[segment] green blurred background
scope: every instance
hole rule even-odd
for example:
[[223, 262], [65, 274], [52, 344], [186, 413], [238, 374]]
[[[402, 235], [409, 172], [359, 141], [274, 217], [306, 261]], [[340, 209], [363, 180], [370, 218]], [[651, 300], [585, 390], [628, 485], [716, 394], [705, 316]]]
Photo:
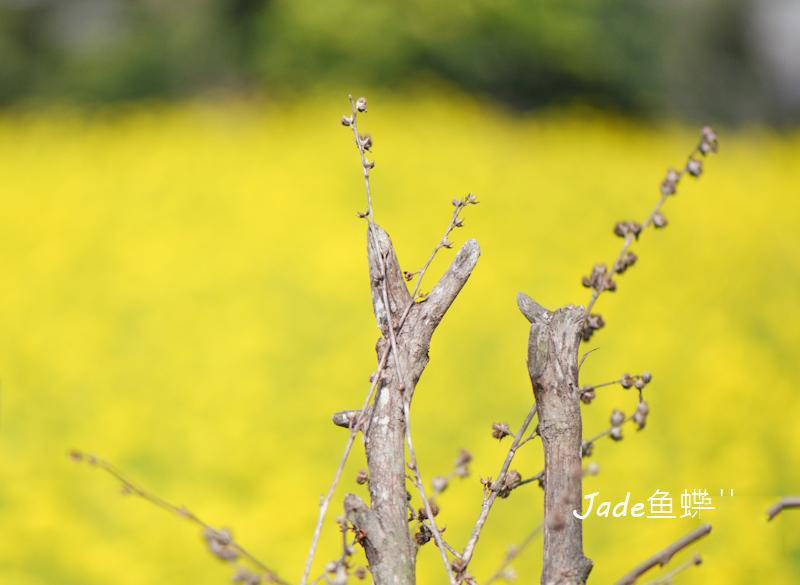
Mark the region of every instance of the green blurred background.
[[[680, 164], [698, 137], [696, 121], [717, 123], [723, 145], [698, 183], [687, 179], [665, 209], [670, 225], [635, 245], [641, 260], [597, 306], [609, 324], [585, 346], [595, 350], [582, 371], [582, 383], [604, 382], [627, 372], [653, 371], [648, 428], [594, 450], [601, 473], [585, 483], [608, 499], [645, 499], [656, 490], [710, 489], [717, 509], [703, 514], [715, 531], [697, 547], [706, 563], [680, 576], [680, 583], [796, 583], [800, 578], [800, 515], [789, 511], [768, 525], [763, 511], [780, 495], [800, 492], [800, 399], [796, 390], [800, 272], [798, 90], [793, 2], [582, 2], [532, 5], [516, 1], [448, 3], [157, 2], [13, 0], [0, 6], [0, 178], [0, 385], [0, 584], [64, 585], [227, 582], [231, 568], [209, 556], [196, 529], [141, 501], [123, 497], [112, 479], [68, 461], [66, 451], [79, 447], [109, 459], [153, 491], [196, 512], [215, 525], [230, 525], [241, 541], [292, 582], [298, 580], [316, 517], [317, 500], [330, 482], [347, 434], [329, 423], [332, 411], [360, 406], [375, 364], [377, 331], [371, 311], [365, 253], [362, 182], [351, 135], [339, 125], [348, 92], [367, 93], [371, 110], [361, 122], [374, 136], [376, 218], [392, 234], [404, 270], [418, 270], [444, 229], [455, 197], [473, 191], [482, 203], [469, 209], [455, 243], [476, 236], [484, 251], [478, 267], [434, 338], [430, 362], [415, 398], [412, 423], [425, 476], [447, 473], [461, 446], [476, 455], [471, 478], [453, 484], [439, 501], [449, 540], [463, 546], [480, 507], [480, 477], [495, 476], [508, 446], [489, 437], [491, 422], [520, 423], [532, 399], [525, 363], [528, 326], [514, 304], [521, 289], [549, 307], [587, 301], [579, 279], [597, 261], [611, 262], [621, 242], [610, 233], [615, 220], [643, 218], [654, 205], [666, 166]], [[586, 550], [596, 563], [591, 582], [607, 583], [697, 524], [698, 520], [590, 519], [586, 521]], [[473, 573], [481, 581], [494, 571], [506, 550], [541, 520], [542, 495], [528, 485], [497, 504], [478, 549]], [[365, 458], [357, 448], [332, 505], [314, 572], [340, 553], [335, 518], [346, 491], [367, 492], [353, 481]], [[584, 411], [586, 436], [605, 429], [612, 407], [632, 411], [636, 397], [609, 387]], [[419, 555], [419, 583], [444, 582], [436, 550], [428, 544]], [[522, 583], [538, 581], [540, 540], [514, 563]], [[541, 469], [540, 446], [531, 442], [513, 464], [526, 476]], [[433, 267], [427, 290], [453, 255], [445, 251]]]

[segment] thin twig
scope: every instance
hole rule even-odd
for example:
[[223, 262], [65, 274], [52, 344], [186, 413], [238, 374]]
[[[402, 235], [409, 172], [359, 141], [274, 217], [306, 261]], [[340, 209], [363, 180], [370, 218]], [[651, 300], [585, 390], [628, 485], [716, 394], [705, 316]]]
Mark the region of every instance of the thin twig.
[[497, 570], [485, 583], [485, 585], [489, 585], [495, 581], [500, 580], [505, 580], [505, 573], [507, 569], [516, 557], [520, 555], [527, 546], [532, 543], [535, 538], [540, 534], [543, 528], [543, 524], [539, 524], [531, 531], [519, 545], [511, 546], [507, 552], [502, 563]]
[[[641, 226], [641, 231], [654, 224], [657, 216], [663, 220], [660, 212], [662, 207], [669, 197], [674, 195], [682, 177], [689, 173], [697, 177], [702, 173], [702, 163], [694, 157], [699, 154], [704, 156], [710, 152], [717, 152], [717, 136], [710, 127], [703, 127], [701, 134], [701, 140], [689, 154], [686, 163], [680, 171], [670, 169], [667, 177], [662, 184], [662, 192], [656, 205]], [[631, 230], [625, 234], [623, 243], [615, 262], [609, 267], [613, 273], [615, 266], [624, 262], [627, 253], [634, 240], [638, 239], [639, 233]], [[608, 289], [602, 287], [594, 288], [584, 313], [587, 319], [601, 293]], [[656, 224], [656, 227], [661, 227], [666, 224], [665, 219], [663, 224]]]
[[250, 562], [262, 572], [269, 581], [281, 585], [289, 585], [288, 582], [279, 577], [276, 572], [268, 567], [240, 544], [234, 540], [230, 534], [214, 528], [184, 506], [177, 506], [155, 494], [149, 492], [131, 480], [109, 462], [94, 455], [72, 450], [69, 454], [72, 459], [77, 462], [84, 461], [90, 465], [102, 470], [112, 476], [122, 485], [123, 493], [134, 495], [166, 511], [176, 515], [204, 529], [206, 535], [214, 535], [228, 547]]
[[[357, 125], [357, 109], [355, 101], [350, 97], [352, 112], [352, 127], [364, 171], [368, 208], [367, 216], [368, 222], [368, 230], [375, 250], [378, 263], [382, 275], [381, 292], [386, 310], [390, 311], [391, 305], [389, 301], [387, 286], [388, 274], [383, 256], [380, 252], [380, 246], [376, 235], [369, 177], [369, 171], [371, 164], [366, 160], [365, 146], [358, 132]], [[411, 463], [410, 467], [414, 473], [415, 482], [430, 522], [430, 528], [439, 549], [451, 585], [456, 585], [456, 580], [451, 568], [442, 537], [434, 519], [431, 506], [426, 494], [419, 470], [410, 431], [409, 400], [404, 397], [403, 402], [403, 408], [405, 432]], [[395, 329], [392, 323], [391, 314], [387, 313], [389, 339], [393, 358], [402, 390], [411, 388], [409, 395], [413, 392], [413, 385], [409, 383], [404, 374], [396, 339]]]
[[[306, 585], [310, 574], [313, 561], [320, 537], [322, 528], [329, 504], [337, 486], [361, 425], [361, 421], [357, 422], [355, 417], [351, 423], [350, 434], [346, 443], [344, 451], [340, 459], [332, 481], [325, 495], [320, 503], [318, 517], [304, 569], [303, 577], [301, 581], [302, 585]], [[382, 355], [377, 372], [374, 376], [362, 409], [362, 416], [367, 410], [371, 399], [386, 364], [389, 352], [388, 347]]]
[[695, 554], [692, 558], [679, 565], [673, 569], [654, 579], [643, 584], [644, 585], [671, 585], [675, 576], [680, 573], [693, 566], [696, 566], [702, 564], [702, 559], [699, 554]]
[[[474, 526], [468, 541], [461, 556], [466, 566], [470, 561], [481, 532], [485, 524], [492, 506], [497, 496], [497, 490], [493, 488], [484, 498], [480, 514]], [[511, 445], [498, 475], [497, 479], [494, 483], [495, 486], [502, 486], [507, 472], [513, 459], [515, 454], [521, 443], [522, 437], [530, 424], [537, 411], [537, 405], [534, 403], [523, 422]]]
[[706, 523], [683, 537], [638, 565], [616, 583], [616, 585], [633, 585], [637, 579], [649, 570], [656, 566], [663, 566], [667, 564], [675, 554], [697, 541], [711, 532], [711, 525]]
[[768, 520], [772, 520], [776, 516], [785, 509], [800, 508], [800, 497], [785, 497], [778, 501], [767, 510]]
[[403, 400], [403, 407], [406, 439], [409, 451], [409, 455], [410, 461], [408, 466], [412, 471], [415, 484], [424, 505], [426, 514], [430, 523], [429, 529], [431, 530], [442, 557], [451, 585], [456, 585], [456, 580], [449, 561], [446, 554], [447, 547], [436, 524], [432, 508], [429, 500], [426, 495], [424, 486], [419, 469], [415, 451], [413, 445], [410, 428], [409, 400]]
[[[330, 501], [341, 477], [342, 471], [352, 449], [357, 433], [362, 430], [365, 438], [368, 434], [373, 420], [371, 416], [367, 418], [366, 428], [363, 424], [363, 418], [368, 412], [368, 407], [374, 391], [380, 380], [390, 352], [391, 347], [387, 346], [382, 355], [376, 372], [361, 411], [362, 415], [357, 424], [351, 424], [351, 432], [329, 488], [320, 505], [317, 522], [307, 558], [301, 585], [307, 584], [316, 550], [321, 534], [321, 530]], [[458, 215], [463, 206], [457, 206], [455, 213], [442, 239], [437, 244], [423, 267], [417, 274], [417, 282], [411, 297], [411, 301], [405, 308], [396, 327], [397, 332], [401, 330], [417, 297], [423, 278], [434, 259], [452, 229], [457, 226], [459, 219]], [[372, 226], [374, 222], [374, 212], [373, 208], [369, 172], [372, 163], [367, 160], [357, 127], [357, 114], [353, 98], [349, 96], [353, 111], [352, 126], [364, 173], [367, 196], [368, 210], [366, 216]], [[374, 235], [370, 229], [371, 234], [374, 243]]]

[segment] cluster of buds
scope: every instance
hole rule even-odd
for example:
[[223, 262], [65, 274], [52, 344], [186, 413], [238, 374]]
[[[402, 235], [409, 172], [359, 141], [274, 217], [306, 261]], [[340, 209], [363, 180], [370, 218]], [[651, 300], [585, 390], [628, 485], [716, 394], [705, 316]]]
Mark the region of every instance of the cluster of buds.
[[711, 152], [717, 153], [718, 149], [718, 137], [714, 130], [709, 126], [706, 126], [701, 129], [701, 139], [698, 148], [698, 150], [701, 154], [706, 155]]
[[652, 379], [652, 373], [646, 371], [639, 375], [631, 375], [627, 373], [623, 374], [620, 380], [620, 384], [624, 389], [628, 389], [634, 386], [637, 390], [642, 391], [646, 385], [650, 383]]
[[499, 423], [492, 423], [492, 437], [496, 439], [501, 440], [507, 436], [512, 436], [513, 434], [510, 429], [508, 424], [504, 422]]
[[687, 173], [694, 177], [699, 177], [702, 173], [703, 169], [703, 165], [701, 160], [690, 157], [687, 161], [685, 169]]
[[468, 465], [472, 460], [472, 456], [469, 452], [462, 448], [458, 456], [455, 461], [453, 469], [448, 477], [440, 476], [434, 477], [431, 481], [434, 494], [437, 495], [446, 490], [449, 485], [450, 478], [455, 477], [464, 478], [468, 477], [470, 473]]
[[[428, 515], [426, 510], [424, 507], [420, 507], [417, 511], [416, 518], [421, 522], [428, 519]], [[434, 517], [438, 516], [440, 511], [439, 507], [434, 500], [430, 500], [429, 502], [432, 513]]]
[[227, 561], [231, 561], [237, 559], [239, 554], [234, 545], [231, 530], [224, 528], [219, 530], [215, 530], [209, 527], [205, 529], [203, 535], [210, 552], [222, 560]]
[[637, 406], [636, 410], [632, 416], [632, 419], [637, 426], [637, 430], [642, 430], [646, 424], [647, 416], [649, 413], [649, 408], [648, 404], [644, 401], [640, 401]]
[[245, 567], [238, 567], [232, 578], [232, 583], [240, 583], [243, 585], [261, 585], [261, 576], [248, 569]]
[[662, 181], [660, 188], [662, 195], [667, 196], [676, 194], [677, 189], [677, 185], [682, 174], [673, 168], [669, 168], [665, 177]]
[[355, 480], [358, 485], [363, 485], [367, 483], [369, 478], [367, 473], [365, 469], [360, 469], [358, 473]]
[[[367, 110], [367, 102], [365, 97], [360, 97], [354, 102], [354, 107], [357, 112], [365, 113]], [[356, 120], [354, 115], [349, 116], [345, 115], [341, 117], [341, 122], [343, 126], [348, 127], [352, 126]]]
[[581, 332], [582, 341], [589, 341], [595, 331], [600, 329], [606, 324], [600, 314], [589, 314], [584, 320], [583, 326]]
[[668, 223], [667, 219], [662, 212], [659, 210], [654, 212], [651, 216], [651, 221], [654, 227], [659, 229], [665, 227]]
[[453, 474], [458, 477], [463, 478], [468, 477], [470, 473], [468, 465], [472, 460], [473, 458], [470, 452], [462, 448], [460, 451], [458, 456], [455, 461]]
[[456, 581], [465, 585], [475, 585], [475, 581], [466, 572], [468, 563], [464, 559], [456, 558], [451, 563], [451, 568], [455, 574]]
[[438, 495], [439, 494], [446, 490], [449, 484], [449, 481], [447, 477], [439, 476], [435, 476], [431, 481], [433, 489], [434, 494]]
[[457, 208], [457, 209], [465, 207], [468, 205], [475, 205], [479, 203], [476, 196], [471, 193], [469, 193], [461, 199], [455, 198], [452, 201], [453, 206]]
[[619, 237], [626, 238], [630, 234], [634, 236], [637, 240], [643, 228], [641, 224], [635, 221], [620, 221], [615, 224], [613, 233]]
[[433, 536], [432, 532], [425, 523], [420, 523], [418, 530], [414, 535], [415, 542], [418, 546], [422, 546], [431, 540]]
[[491, 477], [481, 478], [481, 483], [484, 487], [484, 492], [486, 493], [495, 492], [500, 498], [507, 498], [513, 490], [522, 483], [522, 476], [517, 470], [508, 470], [500, 482], [493, 482]]
[[612, 292], [616, 290], [616, 284], [608, 270], [606, 264], [599, 263], [595, 264], [590, 275], [582, 277], [582, 285], [587, 288], [591, 288], [598, 292], [598, 293], [607, 290]]
[[509, 470], [504, 476], [502, 481], [492, 487], [500, 498], [507, 498], [510, 494], [512, 490], [519, 486], [522, 480], [521, 474], [515, 470]]
[[626, 420], [625, 414], [621, 411], [617, 409], [614, 409], [611, 414], [610, 419], [611, 427], [609, 431], [609, 435], [612, 440], [617, 441], [622, 440], [623, 436], [622, 433], [621, 426]]
[[325, 570], [331, 576], [325, 580], [331, 585], [346, 585], [347, 581], [347, 568], [345, 563], [332, 561], [327, 564]]
[[[368, 134], [359, 134], [358, 138], [360, 147], [365, 151], [370, 151], [373, 145], [373, 143], [371, 135], [367, 133]], [[374, 162], [367, 161], [367, 165], [370, 169], [374, 167]]]
[[616, 260], [613, 266], [613, 271], [618, 274], [622, 274], [630, 267], [634, 265], [638, 258], [634, 252], [630, 251], [626, 251], [626, 253]]
[[453, 198], [452, 203], [455, 209], [451, 222], [446, 231], [439, 244], [440, 247], [448, 248], [452, 248], [453, 244], [448, 238], [449, 233], [456, 228], [460, 228], [464, 226], [464, 221], [460, 216], [461, 211], [468, 205], [475, 205], [479, 203], [476, 196], [471, 193], [469, 193], [462, 198]]

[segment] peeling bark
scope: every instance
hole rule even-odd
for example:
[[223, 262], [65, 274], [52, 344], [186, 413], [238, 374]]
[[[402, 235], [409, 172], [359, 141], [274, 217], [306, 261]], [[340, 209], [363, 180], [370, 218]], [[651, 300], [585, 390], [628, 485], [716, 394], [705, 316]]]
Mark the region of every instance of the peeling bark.
[[[364, 533], [363, 543], [375, 585], [412, 585], [415, 581], [415, 562], [416, 548], [408, 528], [405, 446], [404, 400], [410, 399], [427, 363], [430, 342], [435, 329], [469, 277], [480, 255], [480, 250], [475, 240], [468, 240], [458, 252], [448, 269], [424, 301], [414, 302], [409, 293], [389, 235], [376, 224], [371, 226], [375, 239], [368, 233], [368, 256], [373, 308], [382, 335], [376, 346], [379, 361], [389, 345], [389, 327], [395, 328], [398, 355], [389, 358], [383, 370], [365, 439], [369, 477], [370, 507], [351, 494], [344, 502], [348, 519]], [[385, 285], [388, 307], [382, 294]], [[408, 314], [403, 322], [402, 316], [407, 310]]]
[[521, 292], [518, 296], [519, 308], [531, 324], [528, 348], [528, 368], [538, 409], [539, 429], [545, 453], [544, 498], [544, 537], [542, 585], [584, 585], [593, 563], [583, 555], [582, 522], [573, 515], [573, 511], [581, 512], [582, 492], [581, 446], [582, 432], [578, 378], [578, 352], [584, 309], [570, 305], [550, 312]]

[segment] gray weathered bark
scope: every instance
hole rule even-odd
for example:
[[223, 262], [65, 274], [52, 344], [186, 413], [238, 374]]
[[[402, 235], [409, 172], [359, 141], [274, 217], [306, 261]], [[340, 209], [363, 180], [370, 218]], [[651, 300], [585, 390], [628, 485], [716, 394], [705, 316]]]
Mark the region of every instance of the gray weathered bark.
[[593, 563], [583, 555], [582, 522], [573, 515], [573, 510], [581, 511], [582, 493], [582, 475], [581, 458], [582, 430], [578, 378], [578, 351], [584, 312], [583, 307], [567, 306], [550, 312], [521, 292], [518, 296], [519, 308], [531, 324], [528, 348], [528, 368], [538, 409], [539, 430], [545, 452], [544, 501], [544, 536], [542, 585], [584, 585]]
[[[416, 547], [409, 532], [406, 482], [405, 433], [403, 401], [409, 399], [428, 361], [428, 351], [434, 330], [467, 280], [479, 257], [480, 250], [475, 239], [468, 240], [457, 254], [448, 269], [425, 300], [414, 303], [408, 291], [390, 237], [381, 227], [373, 225], [378, 250], [374, 245], [372, 236], [368, 233], [368, 256], [373, 308], [382, 336], [376, 346], [379, 362], [389, 343], [389, 326], [395, 328], [398, 355], [389, 357], [383, 371], [365, 440], [369, 476], [370, 508], [354, 494], [347, 495], [345, 506], [347, 517], [363, 534], [362, 540], [375, 585], [412, 585], [415, 581], [415, 565]], [[396, 329], [407, 309], [409, 313], [399, 330]], [[386, 289], [389, 307], [384, 301], [383, 285]], [[381, 264], [386, 267], [385, 283]]]

